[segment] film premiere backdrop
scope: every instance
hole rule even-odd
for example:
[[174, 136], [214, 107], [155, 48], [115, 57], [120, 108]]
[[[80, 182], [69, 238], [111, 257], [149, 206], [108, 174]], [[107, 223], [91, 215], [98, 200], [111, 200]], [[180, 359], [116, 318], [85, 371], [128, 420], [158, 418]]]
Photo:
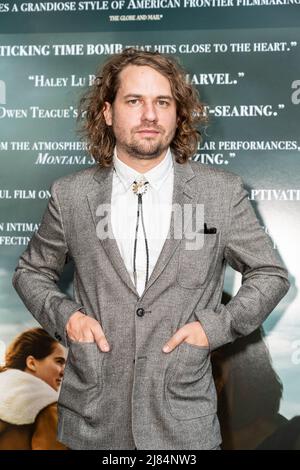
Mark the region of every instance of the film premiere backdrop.
[[[177, 56], [187, 70], [187, 80], [197, 86], [210, 118], [210, 126], [204, 130], [205, 139], [194, 158], [199, 162], [232, 171], [242, 176], [249, 191], [249, 196], [265, 230], [269, 233], [290, 274], [292, 288], [264, 325], [265, 340], [270, 352], [270, 358], [256, 341], [237, 355], [240, 360], [231, 362], [235, 373], [247, 369], [246, 387], [256, 399], [256, 405], [251, 407], [251, 397], [245, 394], [245, 377], [241, 376], [241, 386], [234, 409], [239, 410], [231, 425], [239, 427], [241, 409], [257, 409], [261, 394], [255, 395], [254, 383], [267, 390], [269, 380], [267, 371], [273, 367], [283, 383], [283, 395], [280, 401], [280, 413], [288, 419], [299, 414], [300, 326], [300, 302], [298, 288], [300, 276], [299, 250], [300, 218], [299, 112], [300, 108], [300, 0], [117, 0], [110, 1], [38, 2], [0, 2], [0, 145], [1, 157], [0, 190], [0, 281], [0, 349], [2, 361], [6, 345], [21, 331], [36, 324], [21, 302], [11, 285], [11, 278], [18, 259], [39, 223], [47, 202], [51, 182], [58, 177], [85, 168], [93, 163], [75, 132], [76, 109], [81, 92], [92, 82], [96, 68], [110, 55], [130, 45]], [[241, 277], [228, 268], [224, 290], [230, 295], [236, 293]], [[72, 294], [68, 271], [63, 284], [68, 292]], [[234, 379], [236, 385], [239, 379], [238, 374]]]

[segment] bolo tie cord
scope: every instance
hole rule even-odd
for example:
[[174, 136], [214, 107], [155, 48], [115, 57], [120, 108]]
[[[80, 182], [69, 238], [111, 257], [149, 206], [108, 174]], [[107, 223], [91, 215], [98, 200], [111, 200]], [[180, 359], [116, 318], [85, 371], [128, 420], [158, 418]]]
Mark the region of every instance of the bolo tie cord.
[[137, 286], [136, 262], [136, 256], [137, 238], [139, 221], [139, 217], [141, 214], [141, 219], [144, 237], [145, 242], [146, 256], [146, 269], [145, 288], [146, 286], [148, 281], [149, 269], [149, 254], [148, 245], [145, 228], [144, 223], [143, 213], [142, 198], [142, 194], [137, 194], [138, 198], [137, 217], [136, 227], [135, 232], [134, 253], [133, 260], [133, 271], [135, 286]]

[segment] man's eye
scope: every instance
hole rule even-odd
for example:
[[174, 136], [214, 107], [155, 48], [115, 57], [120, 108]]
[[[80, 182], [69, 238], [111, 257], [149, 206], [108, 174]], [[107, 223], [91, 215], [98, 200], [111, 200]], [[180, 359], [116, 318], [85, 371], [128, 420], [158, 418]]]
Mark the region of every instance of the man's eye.
[[159, 100], [158, 103], [161, 107], [167, 107], [169, 104], [169, 102], [165, 100]]
[[128, 100], [129, 105], [130, 104], [133, 104], [134, 105], [138, 103], [140, 101], [137, 99], [130, 99], [132, 100]]

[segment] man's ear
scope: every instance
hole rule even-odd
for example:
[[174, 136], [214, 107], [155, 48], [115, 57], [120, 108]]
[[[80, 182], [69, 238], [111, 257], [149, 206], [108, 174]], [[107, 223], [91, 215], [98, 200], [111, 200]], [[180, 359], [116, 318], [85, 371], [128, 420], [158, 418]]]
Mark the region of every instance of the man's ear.
[[103, 113], [105, 121], [108, 126], [111, 126], [112, 124], [112, 106], [109, 102], [105, 102], [103, 109]]

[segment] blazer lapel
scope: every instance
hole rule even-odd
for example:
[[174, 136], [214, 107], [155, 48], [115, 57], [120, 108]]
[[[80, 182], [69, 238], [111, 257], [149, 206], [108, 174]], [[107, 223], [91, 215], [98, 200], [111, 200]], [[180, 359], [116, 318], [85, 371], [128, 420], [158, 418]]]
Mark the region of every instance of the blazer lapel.
[[[177, 163], [173, 154], [172, 153], [174, 168], [174, 182], [173, 187], [172, 208], [176, 207], [180, 208], [181, 214], [183, 214], [185, 204], [195, 204], [197, 196], [188, 182], [194, 177], [194, 173], [189, 163], [183, 164]], [[153, 283], [154, 283], [167, 265], [176, 249], [181, 242], [181, 238], [175, 238], [174, 226], [175, 218], [173, 209], [171, 217], [169, 232], [157, 261], [152, 272], [142, 296], [142, 298]], [[184, 224], [182, 230], [182, 236], [184, 229]]]
[[[108, 219], [110, 222], [110, 209], [112, 189], [113, 173], [113, 167], [107, 168], [98, 167], [94, 175], [94, 179], [99, 183], [95, 185], [94, 189], [87, 194], [90, 209], [95, 226], [95, 231], [100, 219], [97, 215], [97, 210], [99, 206], [104, 205], [109, 209], [108, 215]], [[106, 238], [97, 237], [105, 251], [110, 261], [118, 274], [126, 285], [138, 296], [139, 295], [133, 283], [127, 270], [121, 255], [115, 238], [106, 237]]]

